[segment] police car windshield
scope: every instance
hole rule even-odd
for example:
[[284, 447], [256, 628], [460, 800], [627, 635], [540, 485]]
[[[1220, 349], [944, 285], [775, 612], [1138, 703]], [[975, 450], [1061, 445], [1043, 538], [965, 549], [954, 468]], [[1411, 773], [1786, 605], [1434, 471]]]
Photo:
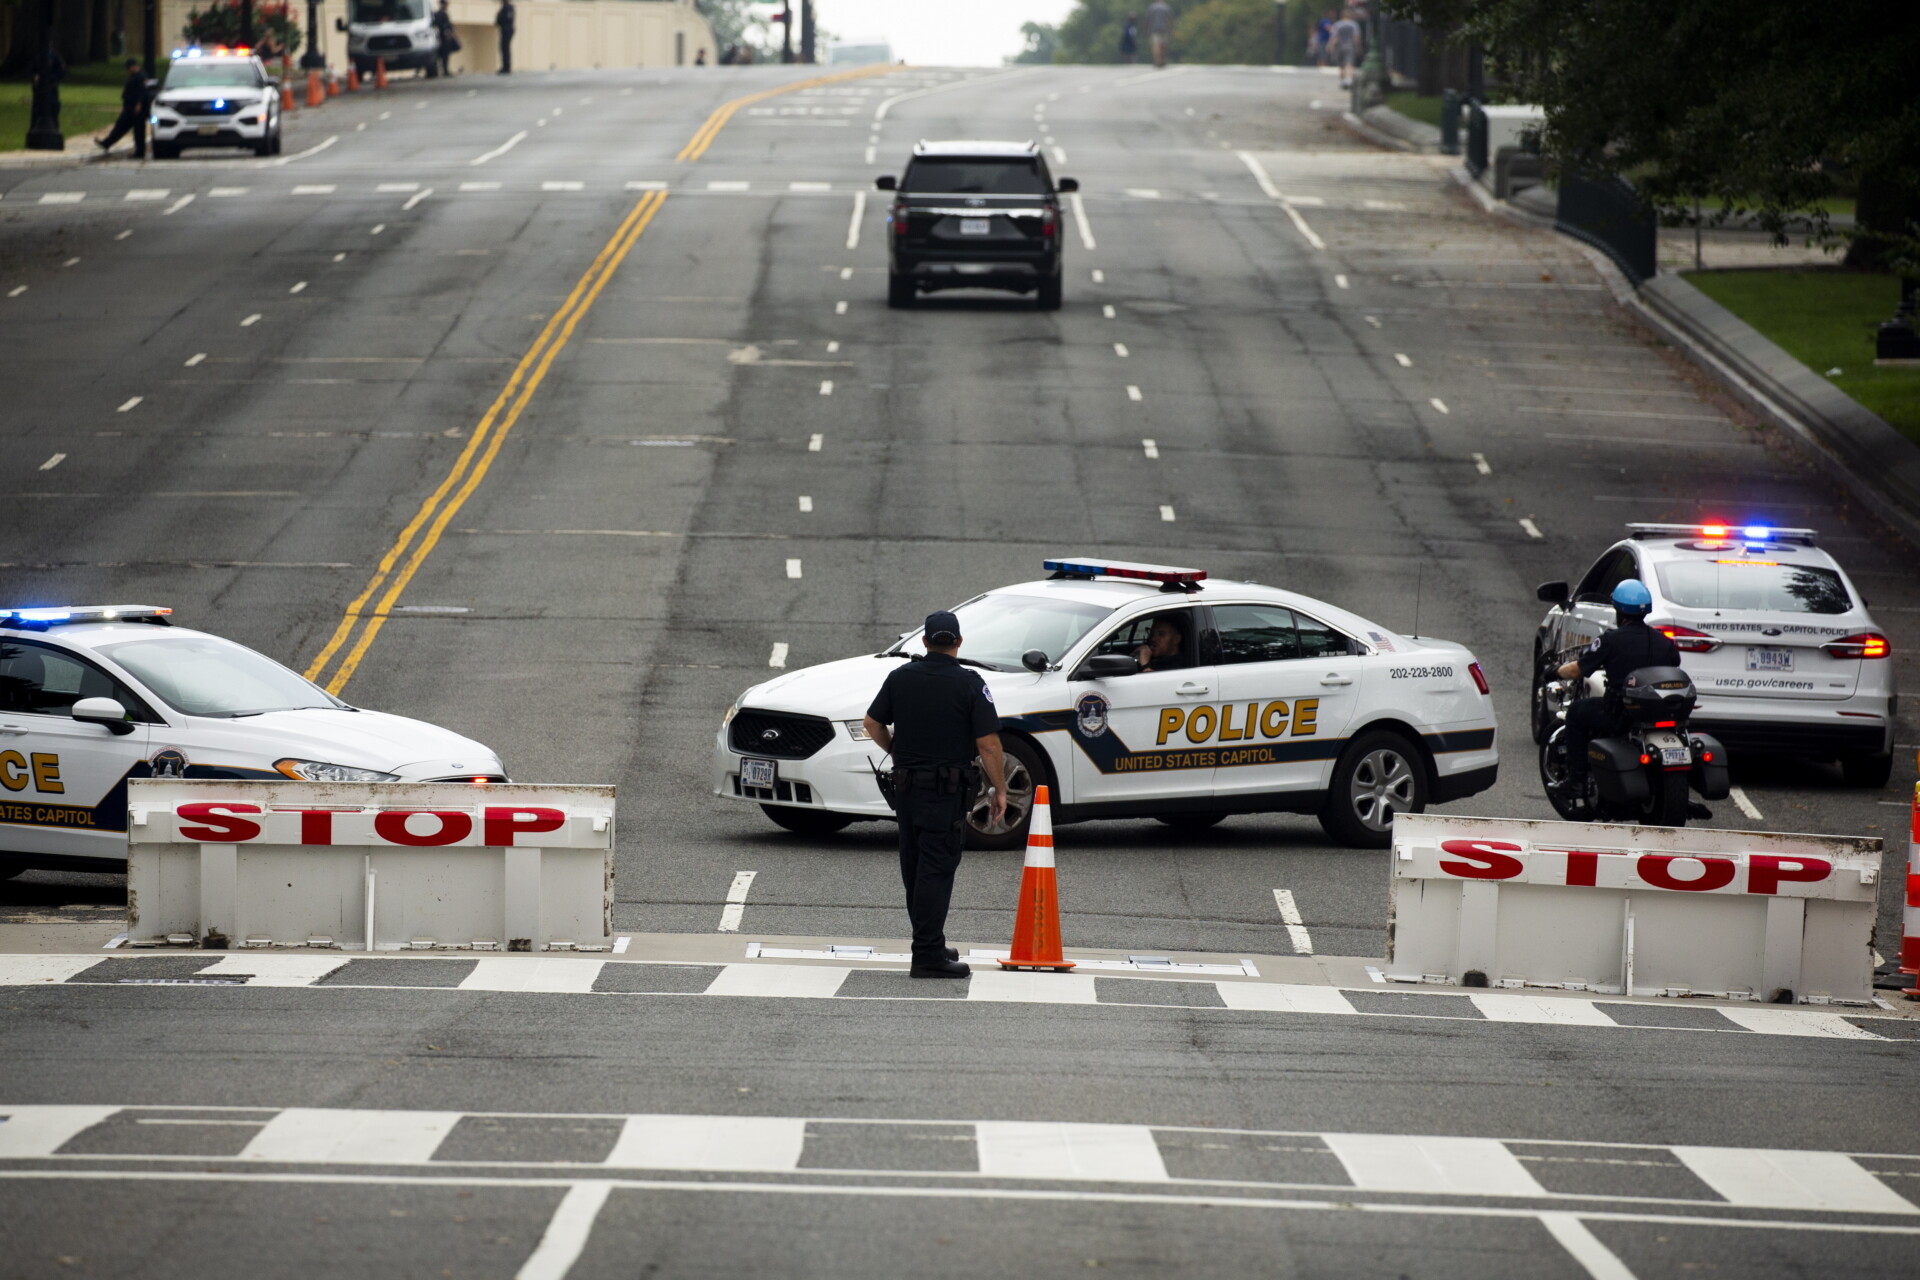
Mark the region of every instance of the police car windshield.
[[1112, 613], [1111, 607], [1089, 601], [1019, 595], [993, 594], [977, 598], [954, 609], [962, 628], [964, 656], [997, 670], [1020, 670], [1023, 653], [1039, 648], [1056, 662], [1084, 635]]
[[342, 705], [296, 674], [258, 653], [213, 636], [181, 636], [127, 641], [98, 648], [123, 667], [177, 712], [196, 716], [231, 717], [305, 708], [334, 708]]
[[1657, 571], [1665, 596], [1680, 608], [1840, 615], [1852, 609], [1851, 599], [1837, 572], [1828, 568], [1782, 564], [1755, 557], [1730, 556], [1711, 560], [1679, 562], [1658, 567]]
[[259, 87], [260, 80], [251, 62], [234, 60], [217, 62], [175, 62], [167, 73], [165, 89]]
[[903, 191], [916, 193], [1002, 195], [1044, 195], [1049, 187], [1032, 159], [978, 159], [917, 159], [912, 161], [900, 186]]

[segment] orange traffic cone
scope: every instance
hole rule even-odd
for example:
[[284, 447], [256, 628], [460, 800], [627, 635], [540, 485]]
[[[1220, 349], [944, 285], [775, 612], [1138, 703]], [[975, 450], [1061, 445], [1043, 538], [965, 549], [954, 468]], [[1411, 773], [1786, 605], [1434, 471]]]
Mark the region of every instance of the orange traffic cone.
[[321, 76], [319, 71], [310, 69], [308, 73], [307, 88], [307, 106], [314, 107], [322, 105], [325, 100], [325, 93]]
[[1009, 957], [1000, 961], [1002, 968], [1066, 971], [1075, 965], [1063, 957], [1048, 787], [1037, 787], [1030, 824], [1016, 923]]
[[387, 74], [383, 57], [375, 60], [375, 84], [377, 89], [384, 90], [388, 87]]
[[281, 86], [281, 107], [283, 112], [290, 112], [297, 108], [290, 81], [283, 80]]

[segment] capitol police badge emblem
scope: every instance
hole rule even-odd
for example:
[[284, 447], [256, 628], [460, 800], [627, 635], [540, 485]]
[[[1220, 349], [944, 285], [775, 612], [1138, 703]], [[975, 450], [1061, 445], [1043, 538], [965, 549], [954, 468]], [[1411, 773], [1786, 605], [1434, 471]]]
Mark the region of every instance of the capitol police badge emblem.
[[156, 778], [184, 779], [189, 763], [188, 758], [180, 748], [168, 747], [155, 753], [150, 759], [151, 776]]
[[1084, 737], [1093, 738], [1103, 735], [1107, 730], [1110, 705], [1105, 697], [1097, 693], [1088, 693], [1079, 699], [1075, 707], [1077, 726]]

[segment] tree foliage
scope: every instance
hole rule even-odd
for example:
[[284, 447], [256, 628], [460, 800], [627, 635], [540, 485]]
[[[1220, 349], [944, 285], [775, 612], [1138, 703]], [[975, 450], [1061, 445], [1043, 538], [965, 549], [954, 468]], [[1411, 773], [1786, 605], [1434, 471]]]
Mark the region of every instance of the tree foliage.
[[1021, 30], [1025, 43], [1022, 52], [1008, 59], [1011, 64], [1045, 64], [1053, 62], [1059, 35], [1057, 28], [1051, 25], [1029, 21], [1022, 24]]
[[1432, 35], [1475, 43], [1487, 51], [1494, 73], [1520, 98], [1546, 109], [1545, 149], [1560, 162], [1591, 172], [1630, 175], [1652, 202], [1669, 209], [1690, 209], [1697, 198], [1724, 216], [1747, 210], [1782, 238], [1795, 217], [1811, 217], [1822, 235], [1831, 234], [1820, 202], [1843, 190], [1857, 191], [1859, 224], [1849, 262], [1920, 270], [1920, 96], [1913, 92], [1920, 66], [1920, 5], [1879, 0], [1745, 0], [1737, 5], [1718, 0], [1388, 0], [1392, 10], [1421, 22]]
[[[1218, 64], [1270, 64], [1276, 59], [1281, 12], [1273, 0], [1169, 0], [1176, 16], [1171, 44], [1174, 57], [1182, 62]], [[1053, 61], [1067, 63], [1117, 63], [1123, 60], [1119, 42], [1129, 15], [1139, 24], [1139, 58], [1146, 61], [1149, 50], [1144, 14], [1150, 0], [1081, 0], [1061, 25]], [[1306, 12], [1300, 0], [1290, 0], [1288, 18], [1294, 9]]]
[[[210, 0], [206, 5], [190, 9], [183, 33], [192, 42], [203, 46], [226, 45], [237, 46], [243, 43], [243, 24], [240, 0]], [[287, 0], [257, 0], [253, 7], [253, 41], [274, 56], [300, 52], [302, 32]]]

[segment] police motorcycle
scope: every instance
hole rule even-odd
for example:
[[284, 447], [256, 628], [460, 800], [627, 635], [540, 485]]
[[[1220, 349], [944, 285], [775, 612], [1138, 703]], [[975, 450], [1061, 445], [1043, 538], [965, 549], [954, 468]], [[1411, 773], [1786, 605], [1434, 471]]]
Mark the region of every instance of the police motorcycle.
[[[1572, 821], [1612, 821], [1683, 827], [1690, 817], [1710, 818], [1711, 811], [1689, 799], [1690, 790], [1707, 800], [1725, 799], [1731, 790], [1726, 750], [1709, 734], [1690, 732], [1688, 723], [1698, 697], [1688, 674], [1678, 666], [1655, 666], [1629, 672], [1622, 688], [1608, 692], [1604, 672], [1585, 678], [1544, 680], [1544, 700], [1553, 729], [1540, 749], [1539, 772], [1550, 803], [1562, 818]], [[1568, 766], [1567, 711], [1577, 697], [1605, 696], [1623, 729], [1617, 734], [1592, 738], [1588, 748], [1588, 774], [1584, 788], [1572, 780]]]

